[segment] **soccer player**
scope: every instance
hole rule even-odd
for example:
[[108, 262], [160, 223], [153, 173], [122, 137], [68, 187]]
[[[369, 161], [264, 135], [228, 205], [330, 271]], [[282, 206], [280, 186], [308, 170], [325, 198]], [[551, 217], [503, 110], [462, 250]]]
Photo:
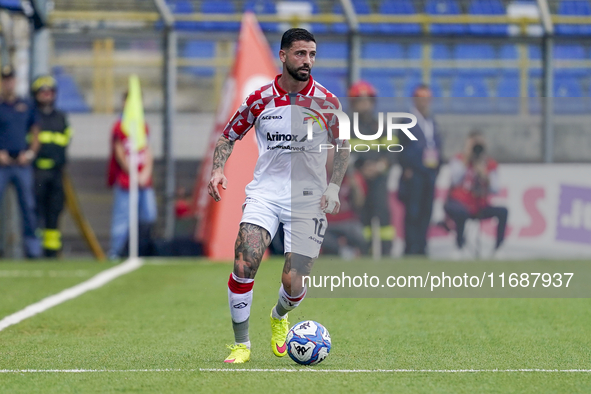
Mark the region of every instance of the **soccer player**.
[[[243, 363], [250, 360], [249, 318], [253, 295], [254, 279], [264, 253], [278, 229], [279, 223], [283, 223], [285, 238], [285, 261], [278, 301], [271, 311], [272, 351], [278, 358], [287, 355], [286, 337], [289, 329], [288, 313], [300, 304], [307, 292], [301, 277], [310, 274], [315, 259], [319, 253], [326, 225], [326, 213], [337, 213], [340, 207], [338, 192], [347, 168], [350, 147], [346, 140], [338, 140], [338, 124], [336, 116], [322, 113], [323, 109], [341, 109], [340, 101], [334, 95], [312, 78], [311, 74], [316, 54], [315, 37], [305, 29], [295, 28], [284, 32], [279, 55], [284, 70], [272, 81], [251, 93], [231, 119], [219, 139], [214, 152], [212, 175], [208, 187], [209, 194], [217, 201], [221, 200], [219, 186], [226, 190], [228, 181], [224, 174], [224, 166], [232, 151], [236, 140], [240, 140], [254, 126], [256, 130], [259, 154], [252, 181], [246, 188], [246, 198], [235, 248], [234, 268], [228, 283], [228, 296], [236, 344], [229, 347], [231, 352], [224, 362]], [[327, 147], [335, 150], [332, 178], [327, 187], [326, 176]], [[308, 125], [313, 131], [312, 138], [308, 138]]]

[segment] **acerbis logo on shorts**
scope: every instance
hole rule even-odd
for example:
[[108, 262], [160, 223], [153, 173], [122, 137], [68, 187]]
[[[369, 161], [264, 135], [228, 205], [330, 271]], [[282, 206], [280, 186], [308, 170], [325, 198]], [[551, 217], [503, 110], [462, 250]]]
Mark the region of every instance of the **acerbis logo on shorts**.
[[312, 236], [308, 236], [310, 237], [308, 239], [312, 240], [317, 243], [321, 245], [322, 243], [322, 241]]
[[261, 116], [260, 120], [278, 120], [282, 119], [282, 116], [278, 115], [277, 116], [273, 115], [271, 115]]

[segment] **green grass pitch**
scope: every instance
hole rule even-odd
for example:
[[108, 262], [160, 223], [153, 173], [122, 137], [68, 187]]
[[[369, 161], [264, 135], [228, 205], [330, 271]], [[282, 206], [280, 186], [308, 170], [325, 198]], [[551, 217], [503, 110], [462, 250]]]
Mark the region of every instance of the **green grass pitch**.
[[[194, 392], [319, 393], [323, 392], [454, 393], [591, 393], [591, 372], [416, 372], [422, 370], [591, 369], [591, 299], [307, 299], [290, 316], [291, 324], [307, 319], [320, 321], [331, 332], [333, 347], [329, 357], [317, 367], [300, 367], [287, 358], [275, 358], [270, 349], [269, 312], [277, 297], [282, 261], [273, 259], [263, 263], [256, 279], [251, 321], [252, 360], [243, 366], [226, 365], [222, 362], [233, 339], [227, 301], [227, 280], [232, 265], [196, 260], [148, 260], [146, 265], [105, 285], [46, 311], [0, 332], [0, 370], [97, 370], [78, 373], [50, 372], [0, 372], [0, 393], [157, 393]], [[0, 263], [0, 319], [46, 297], [83, 281], [111, 265], [88, 262], [30, 263]], [[301, 369], [330, 370], [353, 370], [406, 369], [412, 372], [306, 372]], [[243, 372], [206, 371], [202, 369], [295, 369], [300, 372], [249, 371]]]

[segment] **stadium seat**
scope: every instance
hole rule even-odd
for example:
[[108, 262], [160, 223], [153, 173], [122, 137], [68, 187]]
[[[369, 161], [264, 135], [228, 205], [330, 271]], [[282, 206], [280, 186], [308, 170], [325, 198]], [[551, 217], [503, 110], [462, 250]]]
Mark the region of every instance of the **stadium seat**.
[[553, 56], [557, 59], [566, 59], [581, 60], [585, 59], [585, 48], [581, 45], [577, 45], [569, 44], [567, 45], [561, 44], [554, 46], [554, 51]]
[[494, 108], [492, 104], [492, 100], [489, 99], [490, 95], [487, 88], [486, 84], [482, 78], [468, 78], [460, 75], [453, 82], [451, 90], [451, 108], [454, 113], [486, 113], [493, 112]]
[[[473, 0], [468, 7], [468, 14], [477, 15], [506, 15], [506, 11], [501, 1], [499, 0]], [[468, 27], [468, 33], [475, 35], [508, 35], [508, 25], [504, 24], [470, 24]]]
[[362, 47], [362, 59], [404, 59], [404, 49], [401, 44], [380, 42], [367, 42]]
[[86, 104], [85, 99], [72, 76], [63, 72], [63, 69], [56, 67], [54, 71], [56, 81], [59, 88], [57, 91], [56, 105], [60, 110], [71, 113], [76, 112], [90, 112], [90, 107]]
[[492, 45], [486, 44], [458, 44], [454, 49], [454, 58], [457, 60], [492, 60], [496, 58], [494, 49]]
[[432, 47], [431, 52], [431, 56], [433, 60], [451, 60], [452, 56], [451, 55], [451, 51], [448, 45], [442, 44], [433, 44]]
[[[371, 14], [371, 10], [367, 0], [351, 0], [356, 13], [359, 15], [367, 15]], [[372, 33], [377, 32], [378, 28], [375, 24], [365, 23], [359, 23], [359, 32], [364, 33]], [[332, 27], [333, 31], [336, 33], [342, 34], [348, 32], [348, 27], [346, 23], [335, 23]], [[338, 14], [343, 14], [343, 10], [340, 2], [336, 2], [333, 8], [333, 13]]]
[[[411, 0], [383, 0], [379, 7], [379, 14], [384, 15], [413, 15], [417, 13]], [[401, 24], [397, 23], [381, 23], [379, 26], [380, 32], [388, 34], [417, 34], [421, 33], [421, 28], [419, 24], [415, 23], [405, 23]]]
[[[206, 0], [202, 1], [200, 11], [205, 14], [235, 14], [236, 10], [233, 3], [230, 1]], [[240, 27], [240, 22], [234, 21], [206, 21], [199, 23], [200, 28], [209, 31], [238, 31]]]
[[[212, 59], [215, 57], [216, 45], [215, 41], [187, 41], [181, 51], [181, 56], [185, 58], [191, 58]], [[214, 75], [215, 71], [214, 67], [199, 67], [192, 66], [183, 69], [197, 76], [204, 77], [209, 77]]]
[[518, 75], [512, 73], [510, 74], [503, 74], [497, 85], [496, 98], [497, 96], [496, 103], [497, 112], [504, 114], [514, 114], [519, 112], [520, 92], [519, 93], [520, 83]]
[[529, 45], [528, 50], [528, 58], [531, 60], [541, 60], [542, 56], [541, 47], [538, 45]]
[[[557, 13], [559, 15], [583, 16], [587, 16], [591, 15], [591, 5], [588, 0], [564, 0], [559, 3]], [[560, 35], [591, 35], [591, 25], [561, 24], [556, 24], [556, 33]]]
[[580, 99], [584, 96], [582, 86], [579, 80], [573, 77], [556, 77], [554, 83], [554, 112], [557, 114], [576, 114], [585, 113], [587, 101], [586, 99]]
[[512, 44], [505, 44], [500, 47], [499, 52], [499, 59], [504, 60], [517, 60], [519, 57], [517, 46]]
[[338, 59], [347, 60], [348, 56], [348, 47], [347, 43], [343, 42], [329, 42], [323, 41], [318, 43], [317, 44], [317, 55], [318, 59]]
[[[243, 10], [246, 11], [251, 11], [257, 15], [276, 15], [276, 7], [274, 2], [270, 0], [250, 0], [245, 3]], [[263, 31], [268, 32], [277, 32], [279, 29], [279, 24], [275, 22], [260, 22], [261, 27]]]
[[361, 70], [361, 79], [365, 80], [370, 83], [375, 87], [378, 92], [378, 97], [395, 97], [395, 78], [401, 75], [394, 70], [390, 69], [365, 68]]
[[[425, 13], [432, 15], [460, 15], [460, 9], [458, 3], [454, 0], [427, 0], [425, 8]], [[435, 35], [448, 35], [452, 34], [454, 35], [465, 34], [467, 30], [465, 25], [459, 24], [431, 24], [431, 33]]]
[[313, 73], [312, 71], [313, 78], [335, 95], [340, 98], [346, 97], [347, 93], [346, 87], [347, 85], [347, 69], [321, 68], [314, 68]]
[[[193, 5], [190, 0], [168, 0], [167, 2], [173, 14], [191, 14], [195, 12]], [[191, 21], [176, 21], [175, 24], [175, 29], [178, 30], [185, 31], [198, 30], [200, 27], [199, 22]]]
[[423, 48], [421, 44], [411, 44], [409, 45], [408, 45], [406, 53], [407, 53], [406, 57], [409, 59], [414, 60], [422, 59], [423, 53]]

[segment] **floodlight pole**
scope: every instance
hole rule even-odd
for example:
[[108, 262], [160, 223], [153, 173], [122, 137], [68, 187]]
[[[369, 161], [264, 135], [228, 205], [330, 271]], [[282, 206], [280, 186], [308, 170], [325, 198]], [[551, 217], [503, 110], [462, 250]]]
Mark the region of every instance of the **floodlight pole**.
[[348, 87], [360, 79], [360, 70], [359, 63], [361, 56], [361, 42], [359, 32], [359, 24], [356, 13], [351, 0], [340, 0], [348, 26], [348, 49], [349, 47], [348, 56]]
[[153, 0], [164, 22], [163, 43], [163, 90], [164, 94], [163, 115], [163, 149], [165, 173], [164, 178], [165, 183], [164, 204], [165, 226], [164, 237], [171, 240], [174, 236], [175, 218], [174, 206], [175, 192], [175, 164], [173, 146], [173, 120], [175, 112], [176, 82], [177, 35], [174, 26], [174, 17], [168, 6], [164, 0]]
[[541, 15], [544, 34], [542, 44], [542, 69], [543, 73], [542, 94], [542, 117], [543, 136], [542, 141], [542, 158], [545, 163], [549, 163], [553, 162], [554, 151], [554, 108], [553, 104], [554, 84], [554, 79], [553, 74], [554, 70], [553, 51], [553, 44], [554, 28], [547, 0], [537, 0]]

